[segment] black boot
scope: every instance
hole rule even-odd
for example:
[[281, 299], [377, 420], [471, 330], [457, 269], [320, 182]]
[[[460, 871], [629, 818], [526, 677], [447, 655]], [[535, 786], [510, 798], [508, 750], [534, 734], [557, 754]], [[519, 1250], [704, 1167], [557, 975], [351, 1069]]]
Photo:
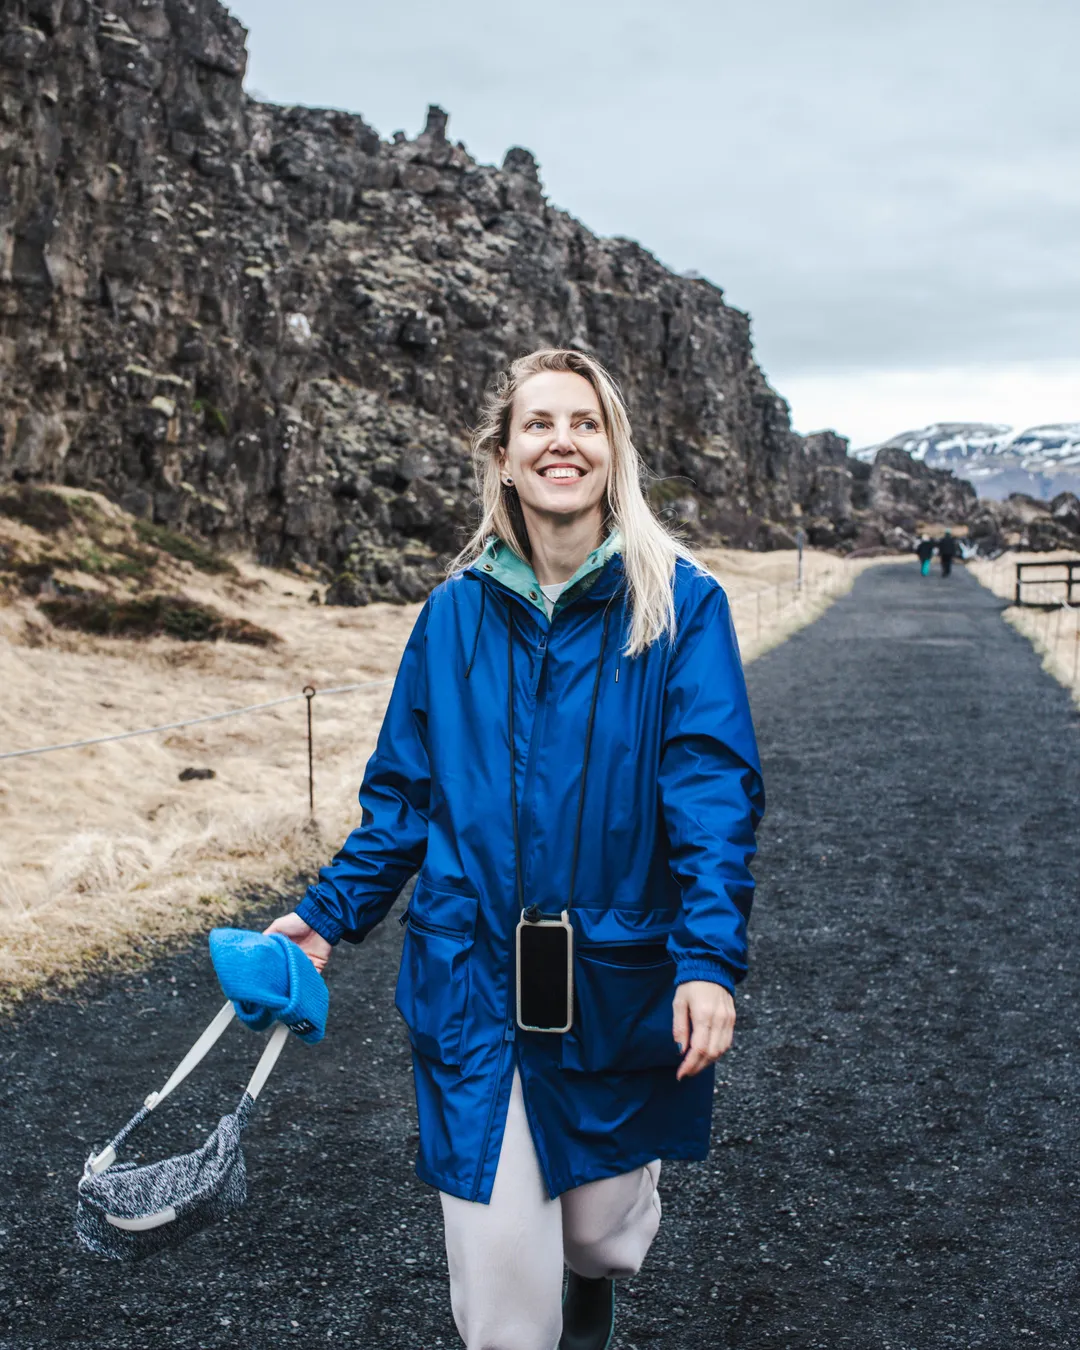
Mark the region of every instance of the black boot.
[[563, 1305], [563, 1333], [559, 1343], [559, 1350], [608, 1350], [612, 1343], [614, 1328], [614, 1281], [608, 1278], [590, 1279], [578, 1275], [571, 1270], [568, 1276], [568, 1282]]

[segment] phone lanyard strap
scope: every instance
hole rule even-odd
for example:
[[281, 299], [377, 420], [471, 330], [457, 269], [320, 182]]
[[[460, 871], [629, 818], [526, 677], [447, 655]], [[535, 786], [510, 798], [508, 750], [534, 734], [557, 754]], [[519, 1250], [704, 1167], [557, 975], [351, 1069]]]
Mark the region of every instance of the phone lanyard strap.
[[[597, 660], [586, 731], [567, 900], [565, 910], [572, 908], [583, 817], [587, 773], [605, 649], [613, 597], [605, 608], [602, 627], [600, 648]], [[517, 807], [514, 717], [514, 677], [513, 646], [515, 623], [512, 601], [508, 601], [508, 727], [510, 754], [510, 775], [515, 865], [515, 880], [518, 909], [524, 910], [524, 892], [519, 839], [518, 811]]]
[[514, 610], [514, 601], [507, 600], [508, 658], [508, 728], [510, 759], [510, 780], [517, 907], [520, 911], [524, 909], [524, 894], [519, 842], [519, 831], [516, 789], [516, 769], [514, 703], [514, 677], [513, 644], [515, 627]]

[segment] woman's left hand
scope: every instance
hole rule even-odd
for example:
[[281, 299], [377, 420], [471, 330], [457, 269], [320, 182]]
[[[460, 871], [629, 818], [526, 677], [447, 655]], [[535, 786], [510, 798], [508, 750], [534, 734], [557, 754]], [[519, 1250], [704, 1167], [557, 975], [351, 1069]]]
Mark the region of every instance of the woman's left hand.
[[677, 1072], [677, 1080], [696, 1075], [723, 1055], [731, 1045], [735, 1023], [735, 1008], [732, 996], [726, 988], [714, 982], [696, 980], [678, 984], [673, 1004], [673, 1038], [685, 1052]]

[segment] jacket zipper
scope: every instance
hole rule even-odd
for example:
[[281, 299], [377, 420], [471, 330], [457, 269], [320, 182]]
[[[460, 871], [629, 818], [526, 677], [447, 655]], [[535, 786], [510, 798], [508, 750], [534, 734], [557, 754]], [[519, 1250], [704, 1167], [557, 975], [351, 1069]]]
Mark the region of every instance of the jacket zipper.
[[538, 653], [539, 659], [536, 663], [536, 672], [532, 682], [531, 693], [535, 700], [542, 676], [546, 660], [548, 632], [541, 634], [538, 645]]
[[[507, 1045], [516, 1042], [515, 1015], [513, 1005], [515, 996], [513, 972], [508, 981], [508, 996], [507, 1017], [501, 1041], [495, 1080], [495, 1086], [489, 1107], [471, 1198], [475, 1202], [480, 1190], [484, 1168], [488, 1151], [496, 1106], [500, 1095]], [[540, 708], [534, 717], [524, 780], [523, 801], [527, 800], [527, 793], [534, 770], [535, 760], [535, 749], [538, 739]], [[538, 644], [539, 660], [531, 689], [534, 699], [541, 682], [546, 662], [548, 631], [542, 632]]]
[[546, 714], [546, 700], [538, 699], [538, 691], [541, 685], [546, 664], [547, 648], [546, 634], [541, 639], [541, 657], [532, 687], [533, 696], [537, 699], [528, 752], [521, 801], [524, 820], [519, 823], [528, 827], [521, 830], [520, 843], [524, 857], [523, 870], [523, 883], [528, 881], [528, 861], [532, 822], [531, 811], [529, 806], [531, 785], [535, 774], [537, 747], [542, 738], [543, 725]]
[[431, 924], [412, 915], [410, 909], [406, 908], [403, 914], [399, 917], [398, 922], [400, 926], [414, 928], [420, 931], [442, 936], [460, 939], [467, 938], [469, 933], [460, 930], [456, 930], [443, 926]]
[[[496, 1107], [500, 1093], [507, 1045], [516, 1042], [516, 1027], [514, 1009], [508, 1006], [506, 1023], [501, 1041], [495, 1078], [495, 1088], [490, 1103], [470, 1199], [475, 1202], [479, 1195], [490, 1139]], [[526, 767], [522, 802], [528, 801], [528, 791], [534, 774], [536, 749], [542, 727], [542, 720], [546, 713], [546, 702], [538, 705], [534, 716]], [[537, 698], [546, 663], [548, 640], [554, 619], [553, 615], [547, 630], [542, 630], [538, 644], [540, 658], [531, 688], [532, 697]], [[513, 591], [496, 581], [491, 581], [494, 585], [526, 608]], [[512, 975], [508, 983], [508, 1003], [512, 1003], [514, 996], [514, 979]], [[398, 922], [405, 924], [411, 920], [407, 909]], [[526, 840], [522, 838], [522, 848], [527, 855]], [[479, 577], [481, 584], [489, 584], [485, 578]], [[511, 768], [516, 773], [516, 761]]]

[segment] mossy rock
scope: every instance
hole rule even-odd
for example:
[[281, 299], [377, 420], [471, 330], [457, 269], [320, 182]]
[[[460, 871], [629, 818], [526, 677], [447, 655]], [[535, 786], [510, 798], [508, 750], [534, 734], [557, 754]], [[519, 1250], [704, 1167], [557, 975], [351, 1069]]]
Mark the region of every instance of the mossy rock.
[[264, 647], [275, 645], [280, 639], [270, 631], [244, 620], [229, 618], [210, 606], [200, 604], [184, 596], [156, 595], [134, 599], [117, 599], [87, 592], [61, 596], [41, 602], [40, 608], [56, 626], [102, 636], [141, 638], [167, 636], [183, 641], [227, 641]]
[[134, 524], [135, 533], [142, 542], [183, 561], [189, 562], [199, 570], [212, 574], [235, 574], [235, 567], [209, 547], [163, 526], [137, 519]]
[[694, 484], [685, 477], [678, 476], [658, 479], [649, 483], [647, 487], [647, 498], [655, 510], [670, 503], [696, 495]]
[[70, 501], [63, 494], [28, 484], [11, 485], [0, 492], [0, 513], [45, 534], [53, 533], [70, 525], [74, 519]]
[[67, 558], [47, 554], [31, 560], [21, 559], [11, 559], [7, 564], [7, 569], [17, 578], [22, 590], [29, 595], [36, 595], [48, 584], [53, 582], [54, 571], [75, 569], [78, 564]]

